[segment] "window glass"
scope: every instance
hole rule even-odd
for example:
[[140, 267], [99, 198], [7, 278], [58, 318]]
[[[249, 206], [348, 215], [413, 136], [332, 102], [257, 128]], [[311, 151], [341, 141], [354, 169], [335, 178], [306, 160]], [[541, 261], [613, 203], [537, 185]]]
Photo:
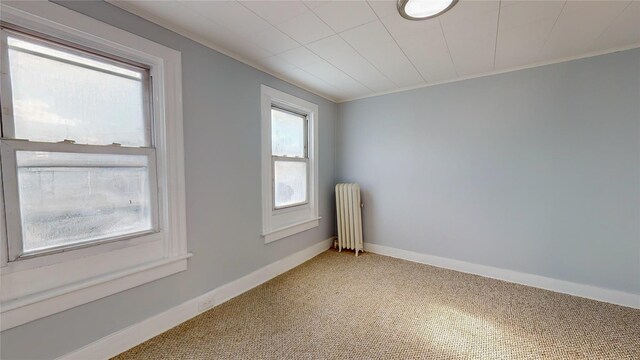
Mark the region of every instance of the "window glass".
[[69, 245], [151, 230], [152, 228], [148, 164], [149, 158], [144, 155], [95, 154], [29, 151], [16, 151], [17, 156], [19, 197], [23, 237], [23, 251], [27, 253], [64, 245]]
[[118, 143], [124, 146], [150, 146], [150, 122], [146, 92], [148, 77], [145, 69], [136, 71], [126, 65], [119, 66], [115, 63], [95, 59], [78, 51], [39, 40], [32, 40], [28, 37], [17, 37], [9, 33], [7, 38], [9, 66], [13, 107], [13, 118], [16, 138], [44, 142], [58, 142], [66, 139], [73, 140], [80, 144], [91, 144], [100, 145]]
[[275, 207], [279, 208], [307, 202], [307, 163], [303, 161], [274, 161], [274, 181], [275, 203]]
[[277, 156], [300, 157], [306, 157], [305, 150], [305, 141], [306, 137], [305, 130], [306, 117], [301, 115], [294, 114], [273, 107], [271, 111], [272, 121], [272, 155]]

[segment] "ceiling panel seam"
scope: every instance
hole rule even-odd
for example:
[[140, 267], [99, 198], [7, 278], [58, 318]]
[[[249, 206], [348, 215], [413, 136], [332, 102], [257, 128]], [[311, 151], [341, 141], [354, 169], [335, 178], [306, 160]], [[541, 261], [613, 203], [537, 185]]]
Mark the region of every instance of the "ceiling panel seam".
[[[237, 1], [238, 5], [239, 4], [249, 11], [254, 14], [258, 17], [263, 20], [267, 23], [273, 28], [275, 29], [282, 34], [286, 36], [296, 43], [300, 46], [303, 46], [298, 41], [282, 31], [269, 21], [265, 18], [248, 7], [242, 2], [241, 1]], [[280, 52], [273, 52], [270, 50], [266, 50], [269, 51], [272, 55], [277, 55], [284, 52], [291, 50], [291, 49]], [[257, 44], [253, 43], [257, 46], [262, 47], [260, 44]]]
[[546, 38], [544, 42], [540, 48], [537, 53], [536, 58], [539, 58], [540, 54], [545, 47], [551, 37], [556, 26], [566, 6], [568, 0], [564, 0], [563, 6], [561, 10], [558, 14], [555, 20], [553, 25], [549, 31]]
[[[305, 45], [303, 45], [303, 47], [313, 53], [320, 58], [335, 68], [339, 71], [343, 73], [350, 78], [367, 89], [371, 91], [375, 91], [374, 90], [370, 88], [346, 72], [341, 69], [337, 66], [333, 64], [329, 61]], [[316, 16], [317, 16], [309, 6], [304, 2], [303, 1], [303, 5]], [[335, 34], [317, 40], [312, 43], [314, 43], [322, 40], [332, 36], [339, 35], [334, 31]], [[328, 24], [327, 24], [318, 16], [319, 19], [333, 30]]]
[[633, 2], [633, 0], [629, 0], [628, 4], [614, 17], [610, 24], [606, 26], [602, 32], [590, 42], [588, 46], [584, 49], [591, 49], [592, 46], [611, 28], [622, 15], [626, 10]]
[[418, 69], [414, 63], [399, 44], [393, 35], [388, 29], [387, 27], [377, 13], [373, 8], [369, 2], [369, 0], [365, 0], [366, 3], [376, 16], [382, 25], [389, 35], [393, 40], [402, 53], [425, 83], [429, 83]]
[[[326, 62], [330, 65], [350, 78], [357, 83], [361, 85], [367, 89], [371, 91], [375, 91], [364, 84], [337, 66], [333, 64], [328, 60], [305, 45], [304, 48], [308, 50]], [[336, 35], [331, 35], [334, 36]]]
[[[352, 80], [370, 90], [371, 91], [375, 91], [362, 83], [345, 71], [341, 69], [333, 64], [328, 60], [321, 56], [311, 49], [302, 43], [302, 47], [312, 52], [318, 57], [326, 62], [337, 70], [349, 77]], [[329, 29], [334, 32], [333, 35], [329, 35], [310, 43], [314, 43], [333, 36], [338, 35], [333, 28], [326, 23], [315, 13], [303, 0], [302, 5], [303, 5], [316, 16], [317, 16], [319, 20], [323, 22], [325, 25], [329, 26]]]
[[449, 57], [454, 69], [455, 74], [456, 72], [456, 77], [460, 77], [454, 60], [447, 40], [441, 20], [438, 17], [438, 20], [440, 27], [445, 43]]
[[[323, 82], [334, 88], [339, 89], [340, 88], [315, 75], [300, 67], [292, 63], [281, 58], [279, 55], [286, 52], [295, 49], [289, 49], [272, 55], [271, 57], [276, 57], [279, 61], [283, 61], [288, 64], [308, 75], [318, 79]], [[242, 2], [238, 1], [238, 3], [254, 14], [268, 23], [273, 27], [284, 35], [288, 37], [296, 43], [301, 47], [308, 48], [303, 44], [302, 44], [279, 29], [272, 23], [265, 18], [248, 7]], [[351, 76], [328, 62], [332, 66], [337, 70], [343, 73], [351, 78], [357, 82], [357, 80], [352, 78]], [[334, 34], [322, 38], [322, 39], [315, 40], [318, 41], [335, 35], [335, 31]], [[303, 1], [303, 5], [309, 9]], [[372, 89], [366, 88], [372, 91]], [[310, 84], [306, 86], [311, 86]]]
[[[396, 88], [400, 88], [397, 84], [379, 69], [368, 59], [364, 56], [347, 41], [342, 37], [340, 33], [335, 34], [350, 47], [360, 56], [382, 75], [384, 77], [392, 83]], [[314, 10], [310, 8], [305, 4], [318, 18], [330, 28], [332, 27], [324, 21], [320, 16], [316, 14]], [[378, 20], [376, 19], [360, 25], [352, 27], [348, 29], [344, 30], [345, 31], [362, 26], [366, 25]], [[373, 91], [374, 90], [363, 84], [361, 84]], [[309, 50], [313, 52], [310, 48]], [[319, 56], [321, 55], [315, 54]]]
[[498, 4], [498, 12], [496, 30], [496, 34], [494, 48], [493, 70], [495, 70], [496, 64], [497, 52], [498, 44], [499, 28], [500, 24], [501, 8], [501, 4], [502, 0], [500, 0]]
[[[294, 81], [268, 69], [264, 66], [251, 59], [241, 55], [234, 51], [222, 47], [206, 39], [199, 35], [185, 29], [177, 25], [172, 25], [166, 21], [143, 10], [125, 2], [115, 3], [111, 0], [106, 0], [110, 4], [139, 17], [173, 32], [231, 58], [283, 81], [287, 82], [309, 92], [332, 102], [339, 103], [341, 98], [310, 87], [306, 84]], [[203, 16], [205, 19], [210, 20], [209, 18]], [[268, 57], [276, 56], [275, 54]]]

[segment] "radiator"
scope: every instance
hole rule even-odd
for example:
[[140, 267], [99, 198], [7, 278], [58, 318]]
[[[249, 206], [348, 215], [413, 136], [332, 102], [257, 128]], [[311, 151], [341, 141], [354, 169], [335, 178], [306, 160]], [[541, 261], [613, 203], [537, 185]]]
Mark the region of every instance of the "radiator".
[[363, 250], [363, 241], [362, 224], [361, 209], [362, 205], [360, 193], [360, 188], [358, 184], [346, 183], [341, 184], [337, 184], [335, 189], [336, 195], [337, 224], [338, 230], [338, 235], [337, 244], [334, 242], [334, 247], [338, 246], [339, 252], [343, 249], [354, 250], [356, 255]]

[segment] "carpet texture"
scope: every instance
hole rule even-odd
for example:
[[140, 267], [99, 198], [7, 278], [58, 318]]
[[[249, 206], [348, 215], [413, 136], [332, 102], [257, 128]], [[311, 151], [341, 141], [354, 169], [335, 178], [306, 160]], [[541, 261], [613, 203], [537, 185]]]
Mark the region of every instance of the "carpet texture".
[[618, 306], [368, 253], [355, 257], [353, 253], [330, 250], [296, 268], [260, 286], [206, 312], [116, 357], [120, 360], [139, 359], [640, 359], [640, 310]]

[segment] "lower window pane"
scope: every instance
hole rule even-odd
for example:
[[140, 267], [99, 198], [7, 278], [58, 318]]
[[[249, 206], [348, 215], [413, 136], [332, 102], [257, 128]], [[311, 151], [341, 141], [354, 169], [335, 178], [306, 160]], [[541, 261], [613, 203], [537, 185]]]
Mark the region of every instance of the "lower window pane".
[[292, 161], [275, 161], [274, 167], [275, 189], [275, 207], [279, 208], [307, 202], [307, 166], [306, 162]]
[[76, 244], [145, 231], [152, 229], [148, 161], [148, 157], [144, 155], [128, 155], [22, 151], [17, 151], [16, 156], [18, 171], [18, 180], [23, 238], [23, 252], [27, 253], [64, 245]]

